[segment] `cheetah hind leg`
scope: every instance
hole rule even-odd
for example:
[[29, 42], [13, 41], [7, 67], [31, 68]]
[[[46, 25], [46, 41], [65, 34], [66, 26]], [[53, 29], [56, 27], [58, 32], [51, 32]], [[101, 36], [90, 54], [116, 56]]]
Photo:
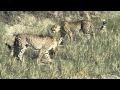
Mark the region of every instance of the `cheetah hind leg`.
[[24, 52], [26, 51], [27, 47], [23, 47], [25, 48], [21, 49], [18, 55], [18, 59], [21, 61], [22, 61]]

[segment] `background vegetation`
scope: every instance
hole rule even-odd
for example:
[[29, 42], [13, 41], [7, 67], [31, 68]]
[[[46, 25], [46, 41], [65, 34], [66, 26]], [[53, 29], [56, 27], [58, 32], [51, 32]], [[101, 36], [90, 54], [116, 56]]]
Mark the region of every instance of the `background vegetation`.
[[[63, 46], [59, 46], [58, 49], [57, 53], [53, 60], [53, 64], [50, 65], [46, 64], [42, 64], [38, 65], [35, 63], [37, 59], [32, 59], [28, 57], [31, 56], [35, 56], [31, 53], [29, 53], [29, 56], [25, 58], [24, 62], [22, 62], [22, 63], [15, 59], [9, 56], [9, 52], [7, 48], [4, 43], [7, 42], [11, 43], [12, 39], [12, 34], [16, 32], [21, 33], [23, 33], [46, 34], [49, 29], [50, 29], [52, 25], [66, 19], [75, 21], [76, 20], [80, 20], [81, 16], [80, 15], [81, 11], [28, 11], [0, 11], [0, 42], [1, 40], [0, 47], [0, 78], [5, 79], [93, 79], [98, 78], [96, 79], [107, 78], [119, 78], [120, 74], [120, 21], [120, 12], [116, 11], [98, 11], [88, 11], [91, 15], [95, 28], [94, 29], [95, 34], [95, 38], [90, 38], [89, 40], [85, 34], [84, 36], [82, 32], [81, 31], [79, 35], [78, 33], [77, 41], [72, 42], [74, 43], [69, 43], [69, 41], [66, 42]], [[102, 23], [100, 22], [104, 19], [106, 19], [107, 23], [107, 30], [104, 32], [98, 32], [98, 27], [99, 29]]]

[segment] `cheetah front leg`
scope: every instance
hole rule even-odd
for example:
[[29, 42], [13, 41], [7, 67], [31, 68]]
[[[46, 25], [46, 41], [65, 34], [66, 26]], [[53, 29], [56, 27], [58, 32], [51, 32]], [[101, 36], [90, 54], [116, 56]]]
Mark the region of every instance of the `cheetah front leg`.
[[45, 56], [47, 59], [48, 63], [52, 63], [52, 60], [48, 51], [46, 51]]
[[41, 50], [39, 54], [39, 56], [37, 60], [37, 64], [41, 63], [40, 62], [40, 61], [44, 63], [44, 61], [42, 59], [45, 54], [45, 57], [48, 61], [50, 64], [52, 61], [50, 57], [49, 52], [44, 50]]
[[72, 32], [69, 32], [69, 35], [68, 33], [70, 40], [71, 43], [73, 40], [73, 36]]

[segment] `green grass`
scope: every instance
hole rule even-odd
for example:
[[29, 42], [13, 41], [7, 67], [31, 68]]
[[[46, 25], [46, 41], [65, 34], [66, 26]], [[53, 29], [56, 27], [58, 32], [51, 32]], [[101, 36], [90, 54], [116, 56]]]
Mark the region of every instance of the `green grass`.
[[[1, 40], [0, 47], [0, 78], [6, 79], [88, 79], [101, 78], [101, 75], [105, 75], [108, 74], [120, 76], [120, 34], [119, 27], [120, 29], [119, 21], [119, 17], [117, 16], [107, 20], [109, 21], [108, 23], [107, 32], [102, 33], [95, 31], [95, 38], [93, 39], [87, 39], [87, 37], [81, 33], [80, 34], [77, 41], [72, 43], [66, 42], [64, 46], [60, 46], [59, 45], [57, 54], [54, 58], [53, 61], [54, 61], [51, 65], [47, 64], [43, 64], [37, 65], [36, 63], [36, 59], [33, 59], [25, 58], [25, 61], [22, 63], [13, 58], [9, 57], [9, 53], [8, 53], [7, 49], [4, 44], [4, 40], [3, 36], [6, 32], [5, 24], [1, 23], [0, 24], [0, 42]], [[44, 27], [48, 28], [47, 26], [43, 26], [42, 25], [41, 30], [43, 30], [46, 28]], [[96, 21], [97, 24], [101, 23]], [[36, 29], [34, 26], [32, 27], [35, 29]], [[115, 24], [112, 23], [116, 22]]]

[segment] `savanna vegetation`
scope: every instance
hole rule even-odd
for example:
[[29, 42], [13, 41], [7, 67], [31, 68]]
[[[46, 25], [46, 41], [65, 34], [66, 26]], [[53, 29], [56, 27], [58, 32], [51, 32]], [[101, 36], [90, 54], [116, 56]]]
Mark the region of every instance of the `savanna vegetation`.
[[[118, 11], [88, 11], [92, 18], [94, 28], [93, 30], [95, 34], [95, 37], [93, 38], [86, 35], [81, 32], [77, 34], [77, 40], [70, 43], [68, 38], [66, 35], [66, 42], [62, 45], [58, 46], [57, 52], [53, 58], [53, 63], [51, 64], [44, 64], [42, 63], [38, 65], [34, 62], [36, 62], [36, 58], [33, 58], [36, 56], [37, 52], [30, 49], [26, 51], [25, 59], [23, 63], [18, 60], [15, 59], [17, 58], [10, 57], [10, 53], [8, 49], [5, 45], [5, 42], [11, 43], [13, 40], [13, 33], [25, 33], [40, 34], [44, 34], [48, 33], [48, 31], [52, 26], [53, 25], [63, 20], [70, 20], [74, 21], [79, 20], [82, 18], [80, 14], [83, 11], [0, 11], [0, 65], [0, 78], [3, 79], [92, 79], [113, 78], [119, 78], [120, 74], [120, 24], [120, 12]], [[107, 22], [106, 29], [101, 32], [99, 30], [100, 26], [101, 27], [102, 21], [104, 18]]]

